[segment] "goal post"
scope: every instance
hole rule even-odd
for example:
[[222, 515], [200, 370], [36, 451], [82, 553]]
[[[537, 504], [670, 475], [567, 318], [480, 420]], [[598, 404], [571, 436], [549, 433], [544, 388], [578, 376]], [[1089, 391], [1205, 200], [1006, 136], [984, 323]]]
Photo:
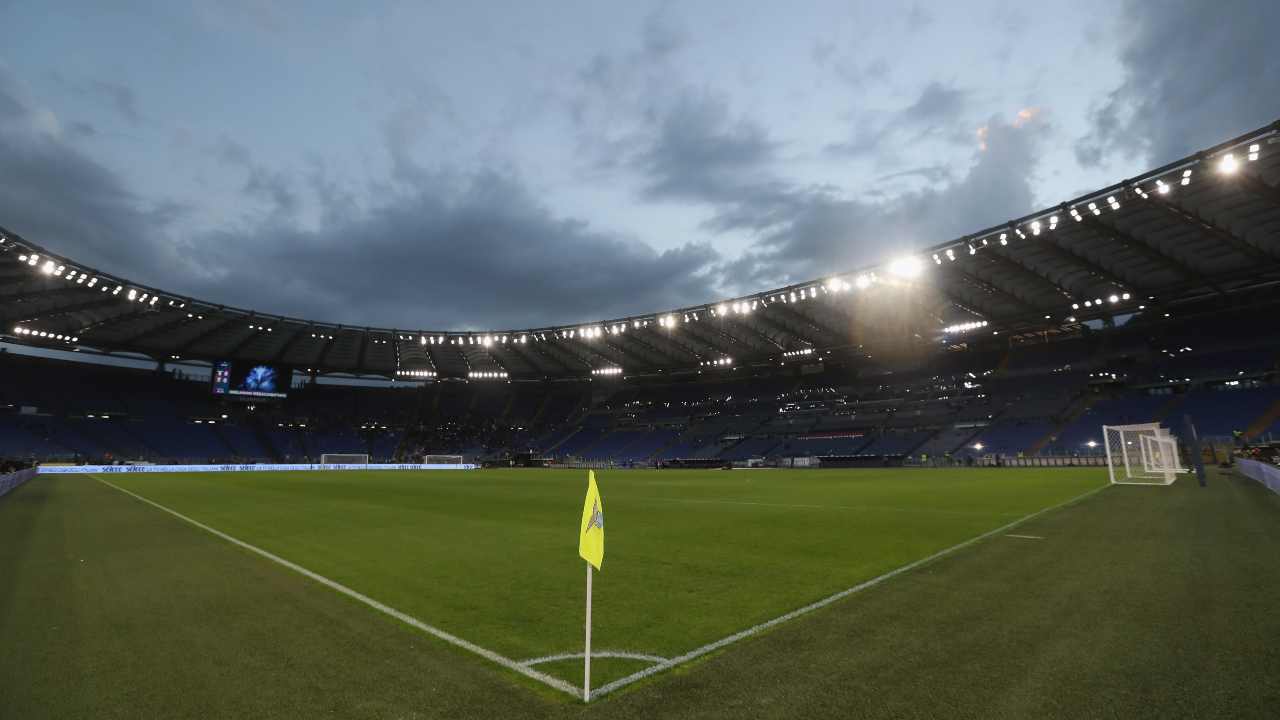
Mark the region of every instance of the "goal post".
[[1156, 423], [1113, 426], [1103, 426], [1104, 441], [1110, 481], [1114, 484], [1169, 485], [1173, 483], [1178, 473], [1187, 472], [1181, 465], [1177, 442], [1167, 429]]
[[369, 465], [369, 455], [358, 453], [326, 453], [321, 455], [321, 464], [330, 465]]
[[464, 455], [445, 455], [431, 454], [424, 457], [424, 464], [433, 465], [462, 465], [464, 461]]

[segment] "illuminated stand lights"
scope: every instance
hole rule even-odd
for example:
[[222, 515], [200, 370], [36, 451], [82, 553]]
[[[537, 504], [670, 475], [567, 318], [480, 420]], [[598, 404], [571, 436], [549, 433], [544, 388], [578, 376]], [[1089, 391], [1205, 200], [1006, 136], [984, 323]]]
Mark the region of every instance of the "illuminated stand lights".
[[26, 337], [35, 337], [71, 343], [78, 342], [79, 338], [67, 335], [48, 332], [19, 326], [15, 326], [13, 334]]
[[468, 379], [482, 380], [501, 379], [507, 379], [509, 374], [505, 371], [468, 371]]
[[789, 358], [800, 357], [810, 355], [814, 352], [813, 348], [805, 348], [803, 349], [793, 350], [782, 353], [782, 358]]
[[976, 321], [954, 324], [943, 328], [943, 334], [960, 334], [983, 328], [988, 326], [988, 321]]
[[436, 372], [432, 370], [422, 370], [402, 369], [396, 371], [396, 375], [400, 377], [421, 378], [433, 378], [437, 376]]
[[731, 366], [733, 363], [733, 357], [723, 357], [713, 360], [709, 360], [700, 362], [700, 366], [709, 367], [714, 367], [718, 366], [723, 367]]
[[618, 367], [610, 367], [606, 368], [596, 368], [591, 371], [593, 376], [619, 376], [623, 374], [623, 369]]

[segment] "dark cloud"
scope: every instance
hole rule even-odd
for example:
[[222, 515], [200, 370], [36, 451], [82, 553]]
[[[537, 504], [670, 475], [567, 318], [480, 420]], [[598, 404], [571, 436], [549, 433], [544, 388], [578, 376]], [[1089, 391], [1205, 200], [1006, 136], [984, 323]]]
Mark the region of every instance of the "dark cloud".
[[924, 138], [937, 136], [950, 140], [967, 140], [969, 136], [956, 130], [962, 123], [969, 106], [969, 95], [967, 91], [935, 81], [925, 86], [913, 102], [895, 111], [884, 113], [863, 113], [859, 115], [850, 139], [829, 145], [826, 150], [840, 156], [866, 155], [872, 153], [886, 155], [894, 144], [918, 141]]
[[552, 214], [513, 176], [490, 172], [464, 176], [425, 172], [392, 184], [363, 209], [318, 161], [298, 183], [266, 171], [256, 176], [251, 152], [229, 140], [214, 148], [223, 161], [251, 168], [246, 188], [278, 206], [296, 203], [301, 187], [314, 194], [323, 221], [311, 229], [281, 212], [193, 237], [181, 231], [187, 211], [177, 204], [149, 204], [132, 193], [120, 178], [62, 139], [53, 116], [22, 95], [14, 79], [0, 72], [0, 108], [13, 108], [0, 121], [0, 214], [6, 226], [40, 244], [106, 271], [201, 299], [321, 320], [419, 329], [509, 327], [580, 321], [703, 301], [713, 296], [710, 268], [719, 258], [708, 245], [690, 244], [665, 251]]
[[81, 80], [72, 80], [55, 71], [52, 75], [54, 81], [72, 93], [90, 98], [105, 105], [132, 125], [140, 125], [143, 119], [138, 107], [138, 101], [135, 91], [129, 86], [115, 81], [99, 79]]
[[672, 16], [654, 11], [646, 17], [642, 30], [642, 38], [645, 54], [651, 58], [663, 58], [669, 56], [682, 49], [688, 44], [689, 38], [687, 32], [675, 22]]
[[[985, 150], [976, 150], [972, 166], [960, 178], [941, 167], [921, 167], [894, 174], [898, 177], [924, 177], [926, 188], [890, 196], [866, 194], [854, 198], [832, 188], [788, 182], [775, 171], [775, 145], [761, 128], [732, 118], [723, 104], [705, 97], [680, 103], [662, 120], [652, 148], [642, 154], [651, 183], [650, 194], [705, 204], [714, 213], [706, 225], [717, 231], [743, 231], [756, 239], [747, 253], [721, 266], [725, 285], [749, 290], [814, 277], [880, 260], [887, 250], [897, 251], [934, 244], [1033, 210], [1032, 182], [1037, 166], [1037, 151], [1047, 132], [1046, 126], [1030, 117], [1008, 123], [992, 118], [984, 127]], [[915, 112], [941, 117], [961, 99], [927, 90], [913, 106]]]
[[1148, 164], [1159, 165], [1220, 141], [1225, 136], [1262, 126], [1280, 117], [1280, 94], [1276, 91], [1280, 68], [1280, 53], [1276, 52], [1276, 31], [1280, 26], [1280, 4], [1272, 0], [1239, 0], [1226, 6], [1192, 0], [1153, 4], [1130, 0], [1122, 7], [1120, 27], [1127, 31], [1119, 54], [1125, 73], [1119, 85], [1091, 113], [1091, 131], [1076, 144], [1076, 155], [1083, 165], [1099, 165], [1110, 154], [1143, 159]]
[[933, 24], [934, 20], [934, 16], [932, 12], [925, 8], [921, 7], [919, 3], [913, 3], [906, 13], [906, 25], [908, 29], [913, 32], [917, 32], [924, 29]]
[[125, 119], [136, 126], [142, 119], [138, 109], [138, 105], [136, 95], [130, 87], [122, 84], [108, 81], [96, 80], [91, 85], [94, 91], [106, 98], [112, 107]]

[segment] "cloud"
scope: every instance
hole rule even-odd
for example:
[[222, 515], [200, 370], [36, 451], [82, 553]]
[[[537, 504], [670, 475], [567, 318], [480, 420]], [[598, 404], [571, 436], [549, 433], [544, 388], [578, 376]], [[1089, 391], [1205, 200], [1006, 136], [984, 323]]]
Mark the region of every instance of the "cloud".
[[137, 95], [131, 87], [122, 83], [104, 79], [76, 80], [69, 80], [56, 71], [52, 73], [52, 80], [73, 94], [87, 97], [105, 105], [133, 126], [141, 124], [143, 118], [138, 106]]
[[[1039, 150], [1049, 129], [1033, 112], [1024, 112], [1006, 120], [993, 117], [985, 124], [985, 149], [975, 151], [970, 168], [960, 173], [936, 166], [914, 168], [890, 177], [921, 177], [928, 182], [925, 188], [889, 196], [867, 193], [853, 197], [835, 188], [790, 182], [777, 172], [774, 143], [762, 129], [745, 120], [733, 118], [724, 104], [704, 95], [679, 104], [662, 121], [653, 146], [640, 156], [650, 181], [649, 194], [704, 204], [713, 211], [707, 226], [719, 232], [742, 231], [754, 239], [747, 253], [720, 266], [724, 286], [745, 290], [798, 281], [882, 259], [887, 248], [899, 251], [934, 244], [1033, 210], [1033, 186]], [[919, 114], [939, 118], [959, 100], [945, 92], [926, 91], [912, 107]]]
[[1238, 0], [1225, 14], [1222, 6], [1191, 0], [1161, 3], [1158, 8], [1146, 3], [1128, 0], [1121, 9], [1122, 27], [1128, 30], [1119, 52], [1124, 74], [1118, 85], [1090, 112], [1091, 130], [1076, 143], [1076, 157], [1083, 166], [1103, 165], [1110, 154], [1142, 159], [1146, 164], [1160, 165], [1220, 141], [1225, 136], [1260, 127], [1280, 117], [1280, 95], [1275, 90], [1275, 78], [1280, 76], [1280, 56], [1275, 51], [1275, 29], [1280, 26], [1280, 5], [1272, 0]]
[[859, 156], [873, 153], [884, 155], [888, 147], [902, 143], [918, 141], [928, 137], [940, 137], [953, 142], [966, 142], [969, 136], [956, 130], [962, 123], [969, 106], [969, 92], [934, 80], [927, 84], [912, 103], [895, 111], [860, 113], [850, 140], [829, 144], [827, 151], [838, 156]]
[[251, 151], [228, 139], [214, 146], [215, 157], [250, 169], [245, 190], [279, 206], [297, 202], [298, 193], [309, 192], [321, 208], [322, 223], [305, 228], [287, 213], [275, 213], [191, 237], [184, 232], [185, 207], [171, 202], [150, 204], [131, 192], [123, 180], [59, 136], [56, 118], [27, 98], [14, 78], [0, 71], [0, 108], [13, 109], [0, 122], [0, 216], [7, 227], [54, 251], [125, 277], [206, 300], [318, 320], [417, 329], [496, 328], [582, 321], [705, 301], [713, 297], [710, 270], [720, 257], [706, 244], [686, 244], [661, 253], [636, 240], [555, 215], [531, 195], [517, 176], [493, 172], [467, 174], [423, 173], [354, 203], [350, 192], [318, 163], [301, 179], [257, 169]]

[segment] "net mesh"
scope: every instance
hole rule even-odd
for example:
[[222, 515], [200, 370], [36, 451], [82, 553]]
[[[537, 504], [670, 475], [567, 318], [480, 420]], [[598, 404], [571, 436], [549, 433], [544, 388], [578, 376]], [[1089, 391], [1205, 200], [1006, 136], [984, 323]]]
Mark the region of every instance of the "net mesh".
[[1168, 430], [1154, 423], [1119, 426], [1104, 426], [1107, 458], [1111, 482], [1118, 484], [1152, 484], [1167, 485], [1173, 482], [1177, 473], [1182, 472], [1176, 440], [1170, 435]]
[[463, 455], [426, 455], [423, 461], [427, 464], [463, 464]]
[[327, 453], [321, 455], [321, 464], [346, 464], [350, 465], [357, 464], [363, 464], [367, 465], [369, 462], [369, 454], [347, 453]]

